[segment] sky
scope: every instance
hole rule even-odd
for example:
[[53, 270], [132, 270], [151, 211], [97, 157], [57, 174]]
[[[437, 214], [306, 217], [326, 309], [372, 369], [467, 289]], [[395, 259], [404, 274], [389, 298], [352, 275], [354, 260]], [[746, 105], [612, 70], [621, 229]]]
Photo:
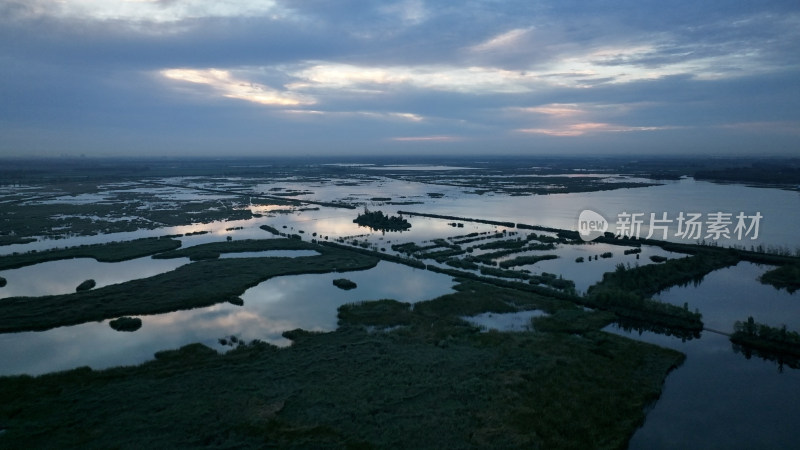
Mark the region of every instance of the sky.
[[745, 0], [443, 1], [421, 0], [365, 1], [345, 0], [0, 0], [0, 157], [39, 156], [155, 156], [456, 155], [800, 155], [800, 1]]

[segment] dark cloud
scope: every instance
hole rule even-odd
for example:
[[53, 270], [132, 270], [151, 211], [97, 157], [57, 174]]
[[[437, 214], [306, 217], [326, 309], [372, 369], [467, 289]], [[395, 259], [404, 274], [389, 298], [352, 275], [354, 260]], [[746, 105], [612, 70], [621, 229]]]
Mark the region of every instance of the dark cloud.
[[227, 153], [368, 152], [378, 148], [401, 152], [471, 152], [492, 151], [581, 152], [684, 151], [742, 152], [756, 144], [760, 153], [796, 151], [798, 137], [791, 125], [800, 125], [800, 8], [791, 1], [727, 2], [605, 0], [594, 2], [469, 1], [461, 2], [402, 0], [390, 2], [298, 0], [277, 1], [275, 9], [264, 8], [265, 2], [227, 2], [245, 9], [206, 15], [202, 0], [193, 0], [198, 9], [187, 15], [181, 0], [158, 1], [146, 10], [105, 10], [105, 15], [72, 7], [75, 0], [60, 3], [10, 0], [0, 4], [0, 156], [25, 153], [214, 153], [224, 146]]

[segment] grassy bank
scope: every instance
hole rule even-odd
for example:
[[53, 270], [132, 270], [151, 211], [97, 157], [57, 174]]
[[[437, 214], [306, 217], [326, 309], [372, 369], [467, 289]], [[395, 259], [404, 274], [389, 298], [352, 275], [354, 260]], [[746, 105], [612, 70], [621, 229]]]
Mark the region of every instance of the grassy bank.
[[785, 289], [792, 294], [800, 288], [800, 263], [796, 263], [794, 264], [789, 264], [776, 268], [765, 273], [760, 278], [761, 283], [773, 285], [777, 289]]
[[182, 244], [179, 240], [164, 238], [145, 238], [136, 240], [96, 244], [41, 251], [34, 251], [26, 253], [0, 256], [0, 270], [7, 270], [36, 264], [44, 262], [76, 258], [92, 258], [101, 262], [118, 262], [146, 256], [179, 248]]
[[[154, 314], [213, 305], [240, 296], [246, 289], [275, 276], [311, 273], [325, 273], [335, 271], [362, 270], [373, 267], [379, 262], [377, 258], [330, 247], [324, 247], [292, 240], [276, 240], [268, 240], [274, 248], [294, 248], [298, 245], [318, 251], [321, 255], [317, 256], [288, 258], [244, 258], [204, 260], [182, 266], [172, 271], [150, 277], [71, 294], [40, 297], [34, 299], [25, 297], [13, 297], [0, 300], [0, 332], [39, 330], [130, 315]], [[225, 246], [237, 244], [225, 242]]]
[[507, 268], [524, 265], [531, 265], [536, 263], [540, 261], [547, 260], [556, 259], [559, 257], [556, 255], [522, 255], [524, 256], [519, 256], [512, 259], [500, 262], [499, 265], [502, 268]]
[[23, 244], [33, 242], [37, 240], [34, 238], [25, 238], [13, 235], [0, 235], [0, 246], [18, 244]]
[[637, 323], [646, 328], [674, 330], [672, 334], [685, 335], [687, 331], [692, 335], [699, 335], [703, 325], [700, 314], [689, 310], [686, 304], [683, 308], [674, 305], [653, 300], [649, 297], [671, 286], [693, 282], [698, 282], [711, 271], [736, 264], [739, 260], [732, 252], [698, 251], [694, 256], [670, 260], [658, 265], [648, 265], [629, 268], [620, 264], [614, 272], [605, 273], [602, 281], [590, 287], [583, 301], [588, 306], [613, 312], [629, 322]]
[[781, 364], [785, 364], [795, 369], [800, 368], [800, 334], [795, 331], [787, 330], [785, 325], [779, 328], [755, 322], [752, 316], [746, 321], [736, 321], [734, 327], [734, 333], [729, 337], [735, 350], [744, 354], [748, 359], [754, 353], [763, 359], [777, 361]]
[[433, 218], [466, 222], [472, 222], [493, 225], [502, 226], [514, 229], [515, 225], [513, 222], [497, 221], [473, 218], [469, 218], [454, 216], [413, 212], [400, 210], [398, 214], [411, 216], [415, 216]]
[[259, 239], [257, 240], [247, 240], [225, 241], [202, 244], [185, 248], [165, 252], [152, 256], [156, 259], [165, 259], [187, 257], [194, 261], [213, 259], [219, 258], [220, 254], [227, 253], [258, 252], [262, 251], [281, 250], [318, 250], [319, 246], [296, 239]]
[[617, 266], [617, 270], [605, 273], [602, 281], [589, 289], [589, 293], [609, 288], [616, 288], [633, 293], [639, 296], [648, 297], [672, 286], [701, 281], [704, 276], [715, 270], [737, 264], [739, 260], [733, 253], [713, 252], [699, 252], [695, 256], [673, 259], [657, 265], [647, 265], [630, 268], [622, 266]]
[[[329, 333], [287, 332], [294, 345], [281, 349], [262, 343], [243, 344], [223, 356], [199, 344], [156, 354], [156, 360], [138, 366], [97, 371], [82, 369], [36, 377], [0, 377], [0, 443], [14, 447], [123, 446], [133, 447], [342, 448], [624, 448], [631, 434], [643, 422], [645, 408], [658, 397], [664, 377], [684, 359], [680, 353], [596, 331], [591, 321], [592, 314], [550, 298], [470, 282], [459, 286], [458, 292], [412, 306], [390, 300], [341, 307], [339, 330]], [[537, 308], [569, 312], [586, 325], [579, 337], [553, 324], [548, 332], [480, 333], [458, 316], [488, 310]], [[369, 332], [374, 327], [394, 327], [391, 332]]]

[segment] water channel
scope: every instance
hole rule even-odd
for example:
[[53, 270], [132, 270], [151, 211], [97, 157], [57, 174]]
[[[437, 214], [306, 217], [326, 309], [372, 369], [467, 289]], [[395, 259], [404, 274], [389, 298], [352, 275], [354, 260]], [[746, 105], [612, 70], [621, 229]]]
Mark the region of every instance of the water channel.
[[[281, 345], [288, 343], [280, 334], [290, 329], [331, 330], [336, 328], [336, 307], [348, 302], [386, 298], [415, 302], [453, 291], [451, 277], [381, 261], [374, 269], [358, 272], [275, 277], [243, 293], [244, 307], [228, 304], [152, 316], [142, 316], [142, 329], [132, 333], [115, 332], [105, 321], [36, 332], [0, 334], [0, 374], [41, 373], [87, 365], [97, 369], [149, 360], [155, 352], [198, 341], [224, 352], [218, 339], [233, 335], [245, 340], [259, 339]], [[800, 220], [800, 195], [796, 192], [682, 180], [649, 187], [584, 193], [521, 197], [488, 193], [466, 193], [464, 188], [394, 180], [377, 176], [352, 184], [285, 180], [247, 184], [255, 192], [266, 193], [275, 188], [312, 192], [297, 197], [319, 201], [355, 201], [393, 214], [397, 209], [575, 229], [578, 213], [587, 208], [601, 213], [613, 223], [620, 212], [665, 213], [674, 218], [681, 212], [759, 213], [763, 216], [758, 240], [722, 239], [721, 245], [800, 247], [800, 235], [794, 231]], [[704, 331], [702, 338], [687, 341], [650, 333], [630, 333], [611, 327], [608, 331], [675, 349], [688, 355], [685, 364], [668, 376], [663, 393], [631, 441], [631, 448], [790, 448], [800, 441], [800, 431], [792, 421], [800, 415], [800, 371], [789, 368], [780, 371], [776, 363], [736, 354], [725, 336]], [[248, 220], [189, 225], [106, 235], [80, 236], [0, 247], [0, 254], [207, 230], [206, 234], [181, 237], [184, 246], [234, 239], [267, 238], [272, 235], [258, 228], [265, 223], [289, 234], [303, 230], [306, 241], [313, 236], [367, 240], [379, 248], [389, 248], [393, 243], [420, 242], [470, 233], [503, 231], [504, 227], [466, 222], [463, 228], [454, 228], [445, 220], [411, 216], [412, 229], [403, 233], [376, 233], [351, 222], [357, 211], [324, 207], [290, 213], [274, 213], [270, 207], [251, 206], [265, 216]], [[730, 332], [734, 321], [753, 316], [758, 322], [800, 330], [800, 294], [791, 295], [756, 281], [769, 267], [742, 263], [710, 274], [697, 286], [675, 287], [659, 294], [660, 300], [701, 310], [706, 327]], [[0, 290], [0, 298], [19, 295], [34, 296], [72, 292], [84, 279], [93, 278], [101, 286], [159, 274], [187, 263], [187, 259], [155, 260], [148, 257], [119, 263], [102, 263], [87, 259], [51, 262], [0, 272], [9, 284]], [[645, 264], [651, 255], [677, 257], [659, 249], [644, 248], [640, 258], [622, 254], [622, 247], [599, 245], [561, 247], [558, 259], [540, 262], [528, 268], [534, 273], [551, 272], [574, 280], [580, 293], [618, 263]], [[575, 258], [598, 253], [614, 251], [613, 259], [576, 263]], [[332, 280], [343, 276], [357, 283], [358, 288], [345, 292], [332, 285]], [[486, 328], [507, 326], [493, 323], [501, 317], [477, 317]], [[389, 205], [379, 197], [417, 204]], [[190, 200], [195, 197], [182, 191], [175, 200]], [[514, 318], [510, 329], [525, 328]], [[97, 197], [81, 196], [74, 201], [91, 201]], [[230, 180], [232, 187], [241, 184], [241, 180]]]

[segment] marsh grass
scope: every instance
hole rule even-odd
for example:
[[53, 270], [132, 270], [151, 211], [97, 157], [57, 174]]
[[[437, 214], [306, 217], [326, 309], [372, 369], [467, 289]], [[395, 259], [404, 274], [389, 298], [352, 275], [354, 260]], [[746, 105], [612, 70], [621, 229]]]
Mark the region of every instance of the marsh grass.
[[260, 228], [261, 229], [269, 232], [274, 235], [279, 235], [280, 233], [280, 231], [273, 227], [268, 225], [261, 225]]
[[348, 279], [342, 278], [338, 278], [340, 279], [334, 279], [332, 283], [337, 287], [344, 290], [349, 290], [354, 289], [358, 286], [357, 285], [356, 283]]
[[781, 327], [773, 327], [753, 321], [755, 320], [750, 316], [747, 321], [737, 321], [734, 325], [734, 332], [730, 338], [731, 342], [741, 348], [748, 350], [757, 350], [763, 353], [771, 353], [775, 355], [783, 355], [794, 358], [800, 358], [800, 333], [787, 329], [785, 325]]
[[14, 235], [0, 235], [0, 246], [16, 244], [24, 244], [34, 242], [38, 239], [32, 238], [26, 238]]
[[605, 273], [601, 282], [589, 287], [582, 301], [588, 306], [614, 312], [624, 319], [651, 324], [657, 328], [672, 329], [683, 329], [690, 336], [695, 335], [704, 328], [699, 312], [689, 311], [687, 305], [682, 308], [674, 305], [653, 300], [651, 296], [671, 286], [701, 281], [705, 275], [712, 271], [738, 263], [738, 257], [733, 252], [704, 251], [700, 249], [695, 255], [677, 259], [672, 259], [657, 265], [636, 266], [632, 268], [619, 264], [613, 272]]
[[19, 254], [5, 255], [0, 257], [0, 270], [13, 269], [50, 261], [78, 258], [92, 258], [101, 262], [118, 262], [151, 255], [179, 248], [182, 243], [178, 240], [167, 238], [143, 238], [136, 240], [87, 245], [42, 251], [35, 251]]
[[365, 207], [364, 213], [358, 215], [353, 221], [355, 223], [361, 226], [365, 226], [377, 231], [402, 231], [411, 228], [411, 224], [401, 216], [390, 216], [380, 211], [370, 211]]
[[524, 256], [519, 256], [512, 259], [500, 262], [499, 265], [502, 268], [507, 268], [524, 265], [529, 265], [534, 264], [540, 261], [556, 259], [559, 257], [556, 255], [522, 255]]
[[[7, 219], [0, 223], [0, 234], [6, 235], [13, 234], [21, 238], [29, 238], [37, 236], [47, 236], [58, 239], [67, 235], [94, 235], [100, 233], [132, 232], [143, 229], [154, 229], [166, 226], [177, 226], [195, 223], [208, 223], [221, 220], [246, 220], [254, 217], [250, 210], [236, 207], [242, 200], [236, 197], [220, 201], [199, 198], [195, 201], [187, 201], [176, 203], [163, 200], [154, 194], [142, 193], [119, 193], [109, 202], [97, 202], [82, 204], [58, 203], [54, 204], [40, 203], [7, 204], [3, 207]], [[142, 184], [147, 187], [164, 187], [156, 184]], [[97, 187], [93, 186], [89, 192], [97, 192]]]
[[[6, 429], [1, 442], [12, 447], [115, 447], [121, 442], [130, 447], [343, 448], [624, 448], [631, 434], [643, 422], [646, 407], [658, 398], [665, 375], [684, 360], [680, 353], [596, 331], [603, 321], [597, 313], [587, 313], [563, 301], [466, 280], [455, 293], [414, 305], [388, 300], [341, 306], [338, 331], [325, 333], [296, 330], [283, 334], [294, 341], [292, 346], [281, 349], [256, 341], [220, 354], [198, 343], [156, 354], [156, 359], [138, 366], [95, 371], [86, 368], [35, 377], [0, 377], [0, 421]], [[558, 317], [547, 332], [485, 333], [457, 317], [463, 313], [541, 308]], [[386, 332], [369, 332], [369, 325], [393, 329]], [[125, 409], [109, 399], [125, 399]], [[572, 334], [580, 323], [580, 335]]]
[[759, 279], [760, 282], [764, 284], [769, 284], [773, 286], [777, 289], [786, 289], [789, 293], [793, 293], [799, 289], [800, 289], [800, 263], [794, 264], [787, 264], [771, 270], [763, 274]]
[[122, 317], [117, 319], [109, 321], [109, 326], [113, 329], [117, 331], [126, 332], [132, 332], [137, 330], [141, 328], [142, 324], [142, 320], [140, 318]]
[[96, 282], [92, 279], [88, 279], [78, 285], [76, 289], [76, 292], [85, 291], [92, 289], [96, 286]]
[[337, 272], [368, 269], [377, 265], [377, 258], [336, 248], [320, 246], [295, 240], [271, 239], [258, 243], [243, 241], [224, 242], [189, 248], [190, 252], [170, 255], [176, 257], [206, 251], [210, 248], [221, 251], [232, 248], [289, 249], [312, 249], [320, 252], [318, 256], [286, 258], [244, 258], [204, 260], [182, 266], [172, 271], [143, 279], [139, 279], [72, 294], [37, 297], [35, 301], [25, 297], [10, 297], [0, 301], [0, 332], [43, 330], [59, 326], [76, 324], [129, 315], [155, 314], [214, 305], [239, 296], [247, 289], [275, 276], [297, 274]]
[[247, 240], [227, 241], [213, 242], [175, 250], [160, 253], [154, 256], [155, 259], [167, 259], [185, 257], [195, 260], [214, 259], [218, 258], [220, 254], [229, 253], [254, 252], [276, 250], [312, 250], [320, 248], [317, 245], [305, 242], [298, 239], [249, 239]]
[[634, 293], [640, 296], [651, 296], [671, 286], [701, 281], [705, 275], [715, 270], [737, 264], [740, 260], [735, 254], [727, 252], [700, 252], [693, 256], [668, 260], [662, 264], [638, 266], [631, 268], [618, 265], [615, 271], [605, 273], [601, 282], [589, 288], [589, 293], [611, 287]]

